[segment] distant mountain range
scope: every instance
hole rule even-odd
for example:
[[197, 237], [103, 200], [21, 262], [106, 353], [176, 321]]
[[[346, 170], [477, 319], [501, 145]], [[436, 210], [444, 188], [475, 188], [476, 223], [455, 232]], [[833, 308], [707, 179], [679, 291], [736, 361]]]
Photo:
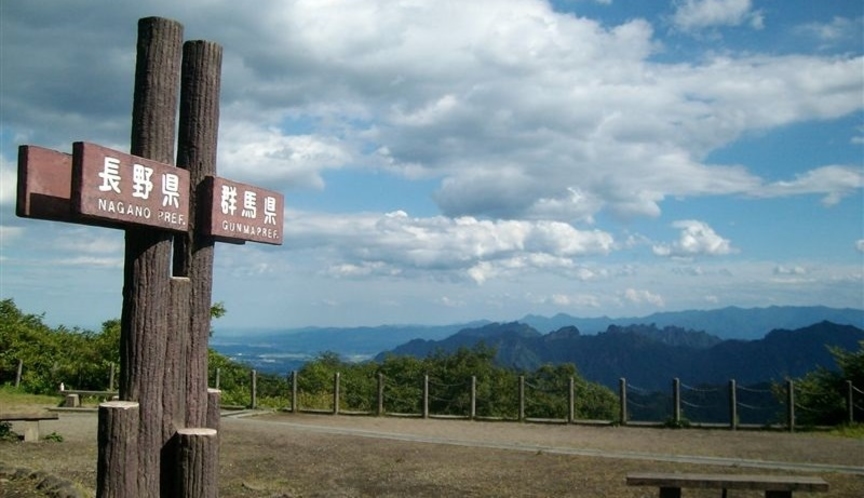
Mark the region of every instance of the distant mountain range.
[[[768, 332], [776, 329], [795, 330], [825, 321], [838, 325], [849, 325], [860, 329], [864, 328], [864, 310], [820, 307], [777, 307], [745, 309], [732, 307], [715, 310], [658, 313], [640, 318], [577, 318], [562, 313], [548, 318], [530, 314], [508, 326], [512, 333], [533, 337], [546, 335], [543, 340], [563, 351], [566, 340], [575, 336], [583, 343], [596, 334], [596, 343], [600, 344], [628, 331], [653, 330], [647, 351], [635, 351], [628, 364], [637, 365], [652, 348], [668, 347], [681, 349], [681, 356], [703, 359], [690, 351], [724, 347], [721, 342], [732, 339], [761, 340]], [[316, 355], [326, 351], [336, 352], [346, 359], [359, 361], [369, 359], [382, 352], [392, 350], [415, 339], [426, 341], [442, 341], [464, 330], [463, 336], [481, 333], [490, 321], [479, 320], [475, 322], [438, 326], [404, 325], [385, 325], [373, 327], [313, 327], [264, 331], [219, 328], [218, 323], [210, 345], [217, 351], [267, 372], [284, 374], [301, 366]], [[591, 364], [613, 362], [608, 353], [598, 353], [587, 360], [576, 363], [582, 374], [595, 371]], [[505, 353], [515, 355], [510, 364], [531, 365], [530, 356], [538, 354], [525, 349], [523, 357], [517, 362], [516, 352]], [[726, 376], [721, 367], [739, 361], [731, 360], [720, 365], [704, 364], [702, 370], [719, 372], [720, 377]], [[613, 369], [595, 379], [605, 383], [617, 381], [618, 370]], [[742, 366], [757, 365], [762, 362], [752, 355], [739, 362]], [[657, 354], [675, 356], [668, 348]], [[684, 378], [683, 370], [670, 374]], [[679, 360], [670, 360], [668, 365], [680, 365]], [[743, 345], [744, 350], [733, 353], [739, 357], [747, 350]], [[688, 378], [686, 382], [696, 382], [696, 378]], [[739, 380], [745, 380], [744, 374], [739, 374]]]
[[661, 312], [642, 317], [612, 318], [607, 317], [591, 318], [578, 318], [563, 313], [550, 317], [528, 315], [518, 321], [528, 325], [544, 333], [554, 331], [566, 326], [576, 326], [583, 334], [592, 334], [604, 331], [611, 325], [654, 324], [659, 327], [673, 326], [691, 330], [702, 331], [726, 339], [760, 339], [769, 331], [775, 329], [795, 329], [823, 321], [844, 325], [853, 325], [859, 328], [864, 328], [864, 309], [839, 309], [820, 306], [801, 307], [781, 306], [773, 306], [764, 308], [749, 308], [729, 307], [713, 310], [694, 310], [675, 312]]
[[857, 350], [864, 339], [864, 330], [855, 326], [824, 321], [795, 330], [775, 329], [761, 339], [750, 341], [734, 339], [724, 340], [701, 331], [692, 331], [673, 326], [659, 328], [655, 325], [610, 325], [604, 333], [583, 336], [575, 326], [567, 326], [544, 335], [529, 325], [517, 322], [502, 324], [495, 323], [476, 328], [465, 329], [443, 340], [416, 339], [380, 355], [378, 360], [389, 354], [423, 357], [437, 350], [451, 352], [463, 347], [470, 348], [482, 343], [497, 350], [497, 360], [500, 364], [522, 370], [531, 371], [546, 363], [573, 363], [584, 378], [615, 388], [620, 377], [647, 390], [665, 390], [674, 377], [692, 385], [719, 385], [734, 379], [743, 385], [782, 380], [786, 377], [799, 377], [819, 367], [837, 368], [827, 347], [838, 347], [845, 350]]

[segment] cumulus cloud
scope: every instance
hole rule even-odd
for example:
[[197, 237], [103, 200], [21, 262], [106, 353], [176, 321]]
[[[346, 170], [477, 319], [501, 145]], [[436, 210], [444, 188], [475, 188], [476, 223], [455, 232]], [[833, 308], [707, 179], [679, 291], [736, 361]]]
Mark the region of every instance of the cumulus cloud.
[[629, 288], [624, 291], [623, 296], [626, 301], [633, 304], [650, 304], [659, 307], [666, 306], [663, 297], [647, 290]]
[[853, 194], [857, 190], [864, 187], [864, 170], [859, 166], [853, 166], [831, 165], [818, 168], [799, 175], [793, 180], [773, 182], [757, 189], [751, 194], [760, 197], [779, 197], [806, 194], [824, 194], [822, 204], [826, 206], [833, 206], [840, 202], [843, 197]]
[[[664, 63], [652, 58], [659, 47], [652, 24], [640, 18], [613, 25], [556, 11], [546, 2], [532, 0], [408, 3], [386, 1], [334, 2], [264, 0], [249, 10], [230, 2], [155, 2], [164, 14], [185, 20], [189, 34], [217, 40], [225, 46], [219, 162], [223, 174], [281, 189], [325, 188], [324, 171], [349, 167], [382, 170], [406, 177], [441, 180], [434, 199], [444, 216], [591, 222], [603, 211], [624, 219], [660, 216], [662, 201], [670, 196], [730, 195], [756, 191], [766, 182], [740, 165], [705, 164], [706, 155], [747, 133], [814, 119], [832, 119], [860, 109], [860, 57], [721, 55], [690, 63]], [[3, 94], [4, 122], [47, 147], [87, 129], [86, 139], [111, 146], [127, 137], [134, 33], [120, 33], [143, 7], [105, 10], [66, 27], [72, 7], [58, 2], [50, 17], [21, 1], [4, 8], [4, 27], [17, 33], [2, 62], [4, 74], [29, 74], [27, 81], [10, 81]], [[675, 21], [683, 28], [741, 24], [761, 18], [748, 0], [688, 0], [677, 4]], [[51, 27], [54, 39], [46, 41], [37, 25]], [[87, 60], [100, 59], [97, 75]], [[828, 203], [838, 197], [824, 191]], [[64, 73], [62, 85], [52, 75]]]
[[340, 262], [332, 265], [329, 271], [332, 276], [351, 277], [372, 275], [395, 276], [414, 271], [456, 272], [480, 284], [500, 274], [533, 270], [568, 271], [576, 278], [591, 279], [595, 274], [575, 263], [581, 257], [607, 254], [613, 250], [614, 240], [610, 234], [599, 230], [578, 230], [565, 223], [550, 221], [495, 221], [464, 217], [454, 219], [441, 216], [422, 218], [411, 217], [401, 210], [383, 215], [373, 214], [333, 215], [289, 212], [286, 217], [285, 232], [285, 245], [297, 249], [327, 250], [333, 252]]
[[763, 25], [763, 17], [761, 13], [753, 10], [751, 0], [684, 0], [676, 3], [676, 9], [672, 17], [672, 22], [674, 26], [684, 31], [691, 31], [720, 26], [739, 26], [743, 24], [748, 24], [755, 29], [761, 29]]
[[695, 220], [682, 220], [673, 223], [673, 227], [681, 229], [678, 241], [668, 244], [658, 244], [653, 246], [653, 253], [659, 256], [679, 257], [714, 256], [725, 255], [737, 252], [737, 249], [733, 248], [730, 241], [720, 236], [706, 223]]

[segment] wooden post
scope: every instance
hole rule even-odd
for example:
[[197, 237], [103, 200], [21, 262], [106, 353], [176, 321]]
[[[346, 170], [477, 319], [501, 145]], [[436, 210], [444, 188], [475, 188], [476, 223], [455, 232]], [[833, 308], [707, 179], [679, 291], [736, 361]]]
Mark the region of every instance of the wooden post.
[[177, 431], [176, 451], [176, 464], [177, 474], [176, 483], [174, 487], [177, 497], [190, 498], [214, 498], [218, 496], [218, 439], [216, 430], [207, 428], [185, 428]]
[[428, 374], [424, 376], [423, 384], [422, 417], [426, 420], [429, 416], [429, 378]]
[[619, 378], [619, 424], [623, 426], [627, 424], [628, 419], [627, 404], [627, 395], [626, 378]]
[[377, 405], [376, 416], [384, 416], [384, 374], [380, 371], [377, 376]]
[[[172, 277], [170, 281], [170, 298], [169, 319], [171, 332], [166, 339], [166, 349], [164, 361], [163, 394], [163, 442], [169, 442], [178, 428], [185, 427], [185, 406], [187, 399], [187, 394], [184, 388], [187, 362], [184, 354], [188, 336], [189, 308], [188, 303], [191, 290], [191, 283], [188, 278]], [[162, 466], [163, 472], [170, 473], [174, 472], [172, 459], [163, 459]], [[163, 477], [163, 483], [173, 483], [174, 479], [170, 475]]]
[[477, 380], [476, 376], [472, 376], [471, 379], [470, 407], [470, 419], [475, 421], [476, 417], [476, 409], [477, 387]]
[[217, 389], [208, 389], [208, 400], [207, 405], [208, 409], [207, 416], [207, 428], [213, 429], [218, 431], [219, 429], [221, 417], [220, 409], [221, 401], [221, 391]]
[[568, 417], [567, 421], [571, 424], [575, 422], [575, 380], [573, 376], [569, 377], [568, 390]]
[[99, 404], [98, 413], [98, 425], [97, 498], [119, 498], [139, 496], [138, 489], [138, 454], [139, 402], [114, 401]]
[[257, 371], [253, 369], [250, 374], [250, 408], [254, 410], [257, 408]]
[[339, 415], [340, 390], [340, 372], [335, 372], [333, 380], [333, 415]]
[[729, 403], [730, 425], [731, 430], [735, 431], [738, 427], [739, 421], [738, 422], [737, 401], [737, 385], [735, 379], [731, 379], [729, 382]]
[[186, 326], [188, 337], [184, 348], [176, 354], [185, 355], [187, 365], [183, 385], [187, 398], [184, 411], [185, 422], [188, 427], [203, 427], [206, 423], [208, 408], [207, 378], [208, 345], [211, 328], [212, 282], [215, 239], [202, 231], [204, 220], [210, 213], [209, 197], [203, 194], [205, 179], [217, 174], [216, 161], [221, 76], [222, 48], [216, 43], [204, 41], [188, 41], [183, 46], [178, 134], [177, 166], [188, 170], [190, 178], [188, 231], [175, 236], [173, 269], [176, 276], [188, 277], [191, 285], [186, 304], [189, 310]]
[[221, 368], [216, 368], [215, 375], [215, 383], [214, 387], [215, 389], [219, 389], [221, 388], [220, 384], [221, 378], [220, 380], [221, 374]]
[[795, 428], [795, 404], [794, 387], [794, 383], [791, 379], [787, 379], [786, 383], [787, 399], [787, 423], [789, 432], [794, 432]]
[[17, 365], [16, 377], [15, 384], [15, 389], [19, 388], [22, 376], [23, 370], [23, 360], [19, 359]]
[[681, 412], [680, 383], [680, 379], [676, 377], [673, 380], [673, 422], [677, 427], [681, 421]]
[[298, 374], [296, 370], [292, 372], [292, 384], [291, 409], [292, 413], [298, 413], [299, 406], [298, 393]]
[[846, 380], [847, 392], [846, 402], [848, 415], [848, 423], [853, 425], [854, 421], [854, 388], [851, 380]]
[[524, 375], [520, 375], [518, 383], [518, 401], [519, 405], [518, 412], [518, 419], [520, 422], [525, 420], [525, 379]]
[[[167, 232], [150, 228], [130, 227], [125, 230], [124, 276], [120, 347], [120, 399], [139, 402], [138, 459], [138, 496], [144, 498], [160, 496], [160, 457], [164, 443], [162, 432], [163, 414], [164, 364], [168, 331], [171, 242], [172, 236]], [[139, 20], [130, 152], [134, 155], [173, 165], [176, 132], [175, 119], [176, 115], [183, 26], [172, 20], [152, 17]], [[112, 448], [103, 448], [109, 453], [113, 453]]]
[[116, 367], [114, 362], [110, 362], [109, 380], [108, 391], [114, 391], [115, 381], [115, 367]]

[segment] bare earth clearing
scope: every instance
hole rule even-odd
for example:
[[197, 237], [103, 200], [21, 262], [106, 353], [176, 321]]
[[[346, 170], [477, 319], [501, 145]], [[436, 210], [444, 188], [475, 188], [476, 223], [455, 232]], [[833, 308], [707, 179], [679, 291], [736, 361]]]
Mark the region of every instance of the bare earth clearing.
[[[221, 424], [220, 497], [552, 497], [655, 497], [657, 489], [627, 487], [624, 482], [627, 472], [661, 471], [819, 475], [831, 484], [830, 494], [795, 493], [799, 496], [864, 497], [864, 440], [841, 438], [822, 434], [709, 430], [677, 430], [618, 427], [598, 427], [453, 420], [361, 417], [272, 413], [250, 417], [224, 417]], [[96, 413], [63, 413], [58, 421], [42, 422], [42, 435], [55, 432], [63, 436], [63, 442], [0, 443], [0, 466], [42, 470], [72, 481], [91, 493], [96, 487]], [[0, 480], [0, 498], [44, 496], [14, 480]], [[719, 491], [686, 490], [685, 497], [719, 496]], [[758, 497], [759, 492], [729, 492], [730, 497]]]

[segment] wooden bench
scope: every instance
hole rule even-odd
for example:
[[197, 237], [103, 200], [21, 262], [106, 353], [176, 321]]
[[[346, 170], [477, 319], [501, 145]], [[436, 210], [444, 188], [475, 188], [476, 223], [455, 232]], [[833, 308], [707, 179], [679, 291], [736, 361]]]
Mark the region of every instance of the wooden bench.
[[723, 489], [723, 498], [727, 497], [727, 490], [732, 489], [760, 490], [765, 491], [765, 498], [791, 498], [793, 491], [820, 492], [826, 492], [830, 489], [828, 483], [821, 478], [804, 476], [762, 475], [726, 475], [704, 474], [664, 473], [632, 473], [627, 475], [627, 485], [634, 486], [654, 486], [660, 488], [659, 498], [681, 498], [681, 488], [714, 489]]
[[106, 391], [84, 390], [76, 390], [62, 389], [58, 392], [64, 397], [64, 407], [76, 407], [80, 406], [80, 397], [85, 396], [93, 396], [108, 399], [113, 399], [117, 397], [119, 393], [116, 391]]
[[24, 442], [37, 442], [40, 440], [39, 427], [40, 420], [57, 420], [59, 416], [55, 413], [46, 413], [42, 414], [0, 414], [0, 422], [24, 422]]

